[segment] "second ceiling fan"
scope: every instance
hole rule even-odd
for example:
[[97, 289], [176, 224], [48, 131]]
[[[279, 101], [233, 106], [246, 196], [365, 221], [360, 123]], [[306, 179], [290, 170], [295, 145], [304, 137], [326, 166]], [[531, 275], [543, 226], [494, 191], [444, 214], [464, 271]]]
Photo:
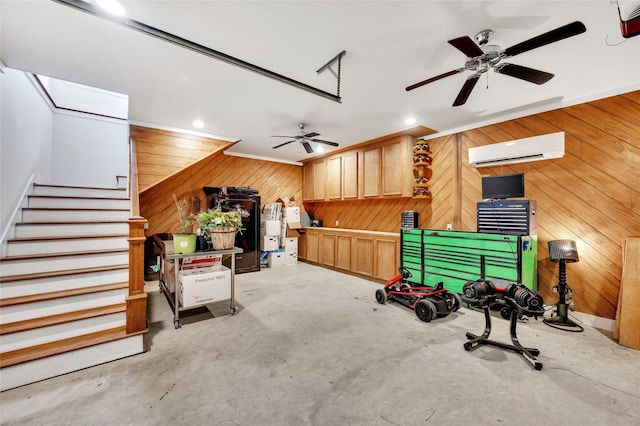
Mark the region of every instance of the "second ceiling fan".
[[576, 21], [527, 40], [505, 49], [497, 45], [487, 44], [493, 32], [489, 29], [479, 32], [475, 37], [476, 43], [468, 36], [458, 37], [447, 42], [468, 56], [464, 67], [447, 72], [406, 87], [406, 92], [449, 76], [469, 70], [475, 72], [466, 81], [455, 100], [453, 106], [464, 105], [481, 75], [491, 69], [497, 73], [506, 75], [540, 85], [545, 83], [555, 76], [554, 74], [515, 64], [501, 62], [502, 60], [542, 46], [574, 36], [587, 31], [585, 26], [581, 21]]
[[275, 137], [294, 138], [291, 140], [283, 143], [273, 147], [275, 149], [294, 142], [298, 141], [302, 144], [305, 149], [307, 153], [314, 153], [313, 147], [309, 144], [312, 142], [324, 144], [336, 147], [340, 145], [335, 142], [328, 141], [315, 138], [321, 134], [314, 132], [305, 133], [304, 127], [304, 123], [300, 123], [298, 126], [299, 130], [295, 136], [287, 136], [275, 135], [271, 137]]

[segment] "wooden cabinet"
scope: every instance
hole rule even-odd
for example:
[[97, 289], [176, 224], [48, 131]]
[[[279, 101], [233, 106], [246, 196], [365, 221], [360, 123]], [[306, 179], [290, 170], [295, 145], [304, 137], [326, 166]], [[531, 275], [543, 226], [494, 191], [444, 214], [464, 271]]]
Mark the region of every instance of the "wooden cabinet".
[[322, 159], [313, 161], [304, 165], [304, 171], [303, 200], [308, 202], [319, 201], [333, 201], [355, 199], [386, 198], [408, 197], [412, 196], [413, 166], [411, 154], [414, 138], [410, 136], [401, 136], [355, 150], [351, 150]]
[[358, 161], [362, 154], [357, 151], [349, 151], [342, 154], [342, 199], [354, 199], [358, 198]]
[[335, 156], [327, 159], [326, 187], [327, 191], [327, 198], [330, 200], [338, 200], [342, 198], [342, 156]]
[[393, 233], [342, 229], [338, 228], [305, 228], [305, 238], [298, 241], [307, 245], [305, 248], [299, 248], [299, 259], [367, 277], [385, 281], [396, 275], [399, 264], [399, 245], [400, 235]]
[[378, 197], [380, 196], [381, 157], [381, 151], [380, 147], [375, 147], [373, 148], [365, 149], [363, 152], [362, 177], [362, 194], [361, 198]]
[[411, 158], [411, 140], [406, 137], [400, 137], [384, 144], [381, 148], [382, 167], [381, 180], [382, 192], [382, 196], [387, 197], [400, 197], [412, 195], [412, 184], [413, 168]]

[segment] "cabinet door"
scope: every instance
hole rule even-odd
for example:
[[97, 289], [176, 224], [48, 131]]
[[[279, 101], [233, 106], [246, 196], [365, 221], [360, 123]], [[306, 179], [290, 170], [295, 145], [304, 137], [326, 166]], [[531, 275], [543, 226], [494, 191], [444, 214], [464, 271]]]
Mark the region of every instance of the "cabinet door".
[[388, 239], [376, 238], [374, 244], [374, 272], [373, 277], [378, 279], [387, 280], [397, 274], [398, 264], [398, 250], [399, 242], [393, 239]]
[[355, 151], [353, 152], [347, 152], [342, 155], [342, 199], [354, 199], [358, 197], [358, 161], [359, 153]]
[[306, 244], [306, 260], [312, 262], [318, 262], [319, 258], [319, 232], [315, 231], [306, 230], [306, 236], [305, 234]]
[[313, 164], [308, 164], [303, 167], [303, 201], [314, 201], [314, 168]]
[[320, 233], [320, 263], [331, 267], [335, 266], [335, 233]]
[[376, 148], [363, 151], [363, 172], [362, 179], [363, 197], [380, 197], [380, 175], [381, 163], [380, 148]]
[[374, 246], [372, 237], [357, 235], [354, 238], [353, 261], [352, 259], [353, 268], [353, 272], [367, 276], [373, 276], [373, 248]]
[[313, 199], [316, 201], [325, 201], [326, 177], [326, 169], [325, 160], [319, 162], [313, 163]]
[[348, 235], [336, 235], [336, 251], [335, 267], [339, 269], [347, 270], [351, 270], [351, 244], [352, 238]]
[[382, 196], [407, 196], [412, 194], [406, 194], [407, 188], [410, 184], [410, 174], [412, 173], [411, 166], [407, 161], [410, 159], [405, 138], [399, 138], [394, 141], [382, 146]]
[[342, 159], [341, 155], [336, 157], [330, 158], [327, 161], [327, 198], [330, 200], [340, 200], [342, 197], [341, 188], [342, 190]]

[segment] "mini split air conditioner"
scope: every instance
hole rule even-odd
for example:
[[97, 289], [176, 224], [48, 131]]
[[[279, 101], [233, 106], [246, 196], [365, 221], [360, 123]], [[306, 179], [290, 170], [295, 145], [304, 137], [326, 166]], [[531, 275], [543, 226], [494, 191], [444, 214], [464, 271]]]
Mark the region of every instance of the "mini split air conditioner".
[[550, 159], [560, 158], [564, 156], [564, 144], [565, 136], [564, 132], [559, 132], [511, 141], [476, 147], [468, 149], [469, 165], [472, 167], [484, 167]]
[[638, 35], [640, 35], [640, 0], [617, 0], [621, 30], [623, 37], [628, 38]]

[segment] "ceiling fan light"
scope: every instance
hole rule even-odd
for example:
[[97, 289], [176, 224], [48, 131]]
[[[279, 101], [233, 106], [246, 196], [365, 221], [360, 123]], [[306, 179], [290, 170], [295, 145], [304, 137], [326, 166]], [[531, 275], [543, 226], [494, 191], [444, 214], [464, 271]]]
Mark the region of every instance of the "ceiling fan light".
[[124, 16], [126, 12], [124, 8], [121, 3], [116, 0], [97, 0], [96, 3], [97, 6], [110, 13], [119, 16]]

